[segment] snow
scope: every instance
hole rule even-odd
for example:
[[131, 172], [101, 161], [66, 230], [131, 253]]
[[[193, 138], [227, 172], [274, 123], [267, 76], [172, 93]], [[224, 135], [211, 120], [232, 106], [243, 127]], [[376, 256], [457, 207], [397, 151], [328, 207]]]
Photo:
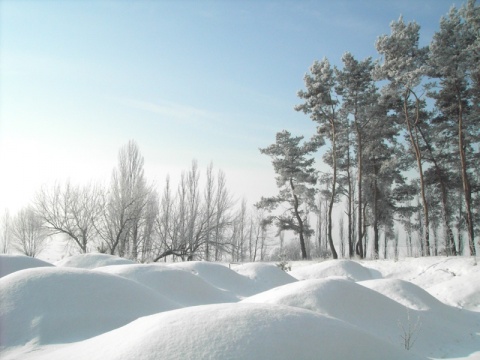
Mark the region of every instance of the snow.
[[255, 287], [258, 292], [268, 290], [283, 285], [297, 281], [298, 280], [275, 265], [264, 263], [248, 263], [240, 265], [234, 266], [231, 268], [236, 272], [251, 279], [255, 283]]
[[471, 257], [431, 257], [429, 258], [409, 258], [398, 261], [393, 267], [389, 261], [383, 261], [369, 262], [369, 266], [382, 273], [384, 278], [393, 278], [402, 279], [418, 286], [425, 290], [443, 303], [453, 306], [480, 312], [480, 265], [476, 265], [476, 260]]
[[240, 299], [234, 294], [220, 289], [207, 282], [200, 277], [193, 274], [189, 271], [155, 264], [138, 264], [136, 265], [116, 265], [98, 268], [95, 270], [121, 276], [138, 282], [156, 291], [165, 297], [183, 306], [191, 306], [208, 304], [236, 302]]
[[56, 266], [65, 267], [72, 267], [86, 269], [92, 269], [100, 267], [112, 265], [131, 264], [136, 264], [133, 261], [115, 256], [104, 254], [98, 254], [93, 253], [89, 254], [81, 254], [70, 257], [65, 258], [55, 263]]
[[335, 276], [342, 277], [354, 281], [370, 280], [379, 276], [378, 272], [368, 268], [356, 262], [345, 260], [329, 260], [324, 262], [303, 266], [297, 269], [293, 269], [290, 274], [300, 280], [311, 279], [317, 279]]
[[206, 262], [193, 261], [193, 262], [174, 263], [170, 267], [186, 270], [199, 277], [213, 286], [232, 293], [239, 297], [243, 297], [252, 295], [258, 292], [253, 280], [245, 276], [239, 274], [223, 264]]
[[[480, 329], [480, 317], [473, 321], [468, 314], [458, 314], [457, 310], [445, 306], [442, 312], [408, 310], [403, 304], [367, 287], [345, 279], [335, 277], [326, 279], [311, 279], [279, 287], [243, 300], [242, 302], [284, 305], [307, 309], [342, 320], [367, 332], [373, 337], [378, 337], [387, 342], [392, 341], [401, 344], [402, 323], [406, 329], [409, 322], [414, 324], [418, 321], [421, 328], [418, 332], [416, 349], [429, 356], [440, 358], [450, 355], [450, 348], [443, 344], [449, 344], [452, 340], [461, 341], [462, 333], [473, 334]], [[480, 344], [480, 339], [470, 343], [466, 341], [463, 345], [472, 350]], [[413, 299], [409, 292], [405, 292], [406, 298]]]
[[180, 307], [152, 290], [138, 283], [121, 277], [83, 269], [50, 267], [39, 267], [15, 272], [0, 279], [0, 321], [1, 329], [0, 346], [15, 346], [29, 344], [45, 344], [78, 341], [118, 328], [140, 317]]
[[[336, 319], [318, 315], [312, 312], [285, 306], [254, 304], [220, 304], [187, 308], [142, 318], [117, 330], [37, 358], [40, 359], [66, 359], [73, 353], [78, 360], [125, 359], [151, 360], [158, 359], [210, 359], [215, 360], [232, 359], [317, 359], [321, 358], [332, 359], [422, 359], [372, 337], [358, 329]], [[342, 336], [351, 341], [351, 346], [360, 350], [354, 351], [347, 347], [338, 346], [338, 338]], [[106, 349], [105, 344], [111, 345]]]
[[[269, 263], [228, 264], [197, 262], [150, 264], [137, 264], [112, 256], [100, 254], [88, 254], [65, 259], [55, 266], [20, 256], [0, 256], [0, 267], [5, 275], [0, 280], [0, 358], [4, 360], [27, 359], [209, 359], [480, 359], [480, 271], [471, 258], [432, 257], [395, 261], [335, 261], [290, 263], [294, 270], [288, 273]], [[409, 328], [412, 336], [411, 350], [405, 350], [403, 337]]]
[[11, 273], [24, 269], [32, 268], [36, 267], [53, 266], [53, 265], [49, 263], [42, 260], [30, 257], [19, 255], [12, 255], [0, 254], [0, 278], [5, 276]]
[[358, 282], [362, 285], [386, 296], [409, 308], [417, 310], [442, 309], [444, 304], [442, 303], [436, 298], [429, 293], [413, 283], [404, 280], [396, 279], [378, 279], [373, 280]]

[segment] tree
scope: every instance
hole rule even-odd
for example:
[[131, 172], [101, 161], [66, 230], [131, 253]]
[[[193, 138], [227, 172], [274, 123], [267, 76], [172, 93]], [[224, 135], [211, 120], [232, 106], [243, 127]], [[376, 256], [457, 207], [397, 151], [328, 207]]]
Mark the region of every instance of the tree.
[[38, 216], [34, 209], [29, 207], [20, 210], [12, 220], [12, 225], [11, 232], [13, 239], [13, 244], [16, 249], [27, 256], [35, 257], [41, 253], [44, 249], [46, 244], [46, 240], [48, 233], [43, 226], [42, 218]]
[[34, 201], [34, 205], [35, 211], [49, 229], [51, 234], [66, 234], [79, 248], [82, 253], [86, 253], [89, 245], [96, 235], [96, 230], [94, 224], [100, 215], [102, 194], [101, 190], [97, 185], [89, 184], [81, 186], [79, 185], [73, 185], [67, 180], [64, 185], [57, 183], [50, 188], [44, 186], [35, 194]]
[[[357, 232], [356, 251], [358, 256], [363, 257], [364, 253], [362, 244], [362, 240], [364, 235], [363, 226], [363, 198], [362, 185], [364, 181], [363, 162], [364, 164], [364, 152], [367, 145], [366, 138], [373, 131], [372, 122], [376, 114], [378, 99], [377, 89], [372, 78], [372, 73], [374, 66], [370, 57], [362, 61], [356, 60], [353, 55], [347, 52], [343, 55], [342, 60], [344, 65], [342, 70], [336, 69], [336, 75], [338, 83], [336, 90], [338, 94], [342, 97], [342, 110], [346, 115], [352, 117], [356, 140], [355, 146], [357, 158], [356, 157], [357, 173]], [[377, 121], [375, 125], [381, 125]], [[377, 127], [374, 132], [378, 131]]]
[[213, 238], [212, 240], [215, 247], [215, 261], [220, 260], [222, 252], [226, 251], [225, 235], [226, 229], [231, 223], [231, 210], [234, 204], [232, 197], [226, 186], [226, 177], [223, 171], [219, 170], [217, 177], [217, 187], [214, 206], [215, 210], [213, 218], [214, 223]]
[[229, 210], [232, 205], [230, 196], [226, 187], [226, 180], [223, 172], [219, 170], [216, 182], [213, 173], [211, 164], [207, 169], [207, 180], [203, 194], [200, 190], [200, 175], [197, 162], [193, 160], [191, 170], [187, 173], [183, 172], [175, 196], [171, 189], [169, 176], [166, 183], [160, 203], [158, 215], [155, 224], [155, 238], [152, 258], [155, 262], [170, 256], [174, 259], [179, 258], [183, 260], [204, 259], [209, 258], [214, 254], [216, 260], [220, 259], [222, 252], [227, 251], [227, 245], [224, 241], [224, 234], [227, 227], [230, 223]]
[[0, 219], [0, 254], [4, 254], [8, 253], [9, 249], [9, 245], [11, 233], [11, 221], [10, 212], [6, 209], [5, 209]]
[[376, 43], [377, 50], [383, 57], [383, 62], [376, 67], [376, 75], [378, 80], [389, 80], [383, 91], [391, 96], [400, 98], [402, 102], [401, 109], [396, 109], [403, 117], [407, 135], [416, 158], [419, 176], [420, 190], [423, 208], [424, 244], [425, 255], [430, 255], [428, 206], [425, 188], [423, 163], [419, 131], [419, 127], [421, 123], [420, 111], [424, 105], [418, 90], [425, 73], [425, 64], [428, 48], [419, 48], [419, 31], [420, 27], [416, 22], [405, 23], [402, 17], [391, 23], [391, 36], [385, 35], [379, 37]]
[[244, 198], [241, 202], [240, 207], [237, 211], [233, 220], [233, 227], [232, 236], [230, 241], [232, 245], [232, 261], [241, 262], [245, 262], [245, 256], [247, 240], [248, 235], [247, 222], [247, 212], [246, 199]]
[[108, 248], [110, 254], [117, 254], [122, 257], [129, 256], [136, 261], [138, 254], [138, 246], [141, 239], [139, 229], [153, 189], [152, 186], [147, 185], [144, 173], [144, 159], [140, 152], [138, 145], [131, 139], [127, 144], [120, 149], [118, 155], [118, 164], [112, 173], [112, 177], [109, 191], [104, 193], [102, 215], [101, 220], [96, 222], [96, 229]]
[[276, 221], [279, 232], [283, 230], [293, 230], [295, 234], [299, 234], [302, 258], [307, 260], [308, 256], [304, 238], [313, 231], [305, 224], [305, 212], [302, 208], [303, 205], [314, 208], [315, 185], [317, 180], [315, 169], [312, 167], [315, 159], [306, 157], [318, 149], [320, 143], [316, 141], [305, 142], [301, 145], [304, 136], [292, 137], [290, 133], [285, 130], [276, 134], [276, 143], [266, 148], [260, 150], [262, 154], [268, 155], [272, 158], [272, 162], [276, 176], [277, 185], [280, 190], [278, 195], [274, 197], [263, 198], [255, 206], [258, 208], [263, 208], [271, 212], [276, 209], [282, 204], [287, 204], [287, 207], [283, 213], [279, 215], [272, 215], [271, 219]]
[[428, 62], [430, 75], [440, 81], [430, 93], [443, 116], [441, 122], [450, 127], [450, 132], [456, 135], [457, 148], [464, 200], [467, 231], [471, 256], [475, 255], [474, 212], [472, 204], [473, 157], [470, 155], [475, 152], [473, 144], [477, 143], [477, 160], [480, 129], [478, 111], [478, 106], [480, 83], [480, 71], [477, 66], [480, 61], [479, 40], [480, 36], [479, 27], [480, 8], [475, 6], [475, 1], [469, 1], [466, 6], [459, 11], [453, 6], [447, 17], [443, 17], [440, 22], [440, 30], [436, 32], [430, 45], [430, 55]]
[[306, 91], [302, 90], [297, 93], [298, 97], [305, 100], [304, 104], [296, 105], [295, 110], [310, 114], [310, 118], [314, 121], [318, 123], [317, 131], [317, 135], [322, 144], [327, 137], [331, 144], [331, 151], [327, 156], [332, 167], [333, 172], [331, 182], [330, 203], [329, 201], [327, 232], [328, 242], [334, 259], [338, 258], [333, 242], [332, 231], [332, 217], [333, 205], [337, 196], [336, 185], [337, 187], [337, 142], [340, 130], [341, 122], [338, 112], [339, 101], [335, 97], [336, 78], [333, 70], [330, 65], [329, 61], [325, 58], [321, 62], [315, 61], [310, 68], [310, 74], [305, 75], [304, 80]]

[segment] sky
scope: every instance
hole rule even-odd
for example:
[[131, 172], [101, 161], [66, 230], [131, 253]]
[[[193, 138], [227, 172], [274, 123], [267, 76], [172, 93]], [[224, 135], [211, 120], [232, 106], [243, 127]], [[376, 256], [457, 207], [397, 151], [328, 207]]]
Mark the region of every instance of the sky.
[[446, 14], [452, 5], [461, 6], [462, 2], [447, 0], [403, 0], [271, 1], [267, 0], [219, 1], [146, 1], [0, 0], [0, 197], [0, 210], [7, 208], [14, 211], [29, 203], [40, 186], [68, 179], [75, 183], [96, 181], [107, 184], [116, 163], [119, 149], [130, 140], [136, 141], [144, 158], [147, 179], [156, 183], [160, 193], [168, 173], [175, 185], [182, 171], [189, 169], [195, 159], [203, 175], [209, 163], [226, 174], [228, 188], [236, 199], [245, 198], [250, 204], [277, 192], [270, 159], [258, 150], [275, 142], [275, 134], [283, 129], [310, 138], [316, 127], [307, 116], [293, 110], [300, 102], [296, 92], [303, 88], [303, 78], [314, 61], [327, 57], [332, 64], [340, 66], [342, 54], [349, 50], [357, 59], [378, 58], [374, 45], [378, 36], [389, 33], [389, 24], [403, 15], [405, 21], [417, 21], [421, 26], [421, 44], [427, 45], [438, 26], [440, 17]]

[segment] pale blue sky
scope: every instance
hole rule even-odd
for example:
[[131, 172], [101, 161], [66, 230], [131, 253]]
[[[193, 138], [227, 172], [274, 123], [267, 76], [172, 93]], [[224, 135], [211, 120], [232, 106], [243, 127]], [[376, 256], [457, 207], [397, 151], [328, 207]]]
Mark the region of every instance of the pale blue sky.
[[144, 157], [147, 175], [162, 188], [167, 172], [174, 179], [197, 158], [202, 172], [210, 162], [225, 171], [229, 188], [237, 198], [244, 196], [253, 204], [262, 195], [275, 194], [274, 174], [268, 158], [257, 150], [274, 142], [276, 132], [286, 128], [296, 135], [312, 136], [314, 126], [307, 116], [295, 112], [292, 107], [299, 103], [295, 93], [303, 87], [303, 76], [314, 61], [327, 57], [334, 64], [339, 64], [343, 52], [350, 51], [358, 58], [377, 57], [374, 44], [378, 36], [389, 32], [389, 23], [403, 14], [405, 21], [416, 20], [422, 27], [422, 43], [427, 45], [440, 20], [455, 2], [443, 0], [243, 1], [59, 1], [0, 0], [0, 169], [0, 209], [7, 207], [14, 209], [28, 202], [40, 184], [69, 178], [73, 181], [99, 180], [107, 182], [115, 165], [118, 149], [130, 139], [136, 140]]

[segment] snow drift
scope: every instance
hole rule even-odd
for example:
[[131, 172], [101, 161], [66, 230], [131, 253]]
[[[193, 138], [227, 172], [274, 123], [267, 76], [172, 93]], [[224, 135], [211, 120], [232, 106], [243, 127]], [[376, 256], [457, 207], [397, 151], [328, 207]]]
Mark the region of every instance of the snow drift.
[[52, 266], [54, 265], [39, 259], [25, 256], [21, 255], [10, 255], [0, 254], [0, 278], [12, 273], [20, 270], [38, 267]]
[[[201, 262], [138, 265], [116, 257], [99, 254], [89, 254], [63, 260], [60, 267], [34, 267], [40, 263], [28, 258], [0, 257], [2, 263], [19, 270], [0, 278], [0, 359], [5, 360], [124, 359], [366, 359], [425, 359], [429, 358], [480, 359], [480, 313], [464, 309], [480, 310], [478, 302], [480, 266], [475, 266], [471, 258], [423, 258], [398, 261], [326, 261], [322, 263], [300, 262], [294, 264], [293, 277], [271, 264], [256, 263], [239, 265]], [[410, 351], [405, 351], [402, 336], [411, 329], [413, 342]]]
[[[480, 325], [479, 317], [473, 318], [467, 313], [459, 314], [457, 310], [444, 305], [442, 311], [419, 311], [408, 309], [402, 304], [380, 293], [351, 281], [335, 277], [330, 279], [313, 279], [282, 286], [248, 298], [243, 300], [244, 303], [262, 303], [284, 305], [307, 309], [342, 320], [392, 344], [403, 348], [405, 344], [402, 337], [409, 327], [419, 326], [413, 332], [415, 343], [415, 349], [428, 356], [443, 357], [452, 353], [449, 346], [452, 342], [463, 343], [466, 351], [474, 351], [479, 342], [476, 333]], [[384, 284], [384, 292], [394, 293], [386, 288], [394, 283]], [[410, 294], [405, 298], [413, 299]]]
[[176, 263], [169, 265], [173, 268], [176, 268], [186, 270], [199, 277], [215, 287], [232, 293], [240, 297], [249, 296], [259, 292], [253, 281], [245, 276], [243, 276], [223, 264], [197, 261], [192, 262]]
[[200, 277], [193, 274], [189, 271], [157, 264], [148, 264], [138, 265], [115, 265], [98, 268], [95, 270], [121, 276], [137, 282], [146, 286], [156, 291], [165, 297], [183, 306], [188, 306], [232, 302], [237, 302], [240, 298], [230, 292], [219, 289], [208, 283]]
[[0, 283], [0, 346], [23, 345], [29, 343], [43, 344], [60, 343], [82, 340], [120, 327], [140, 317], [180, 307], [149, 288], [121, 277], [82, 269], [66, 269], [51, 267], [42, 267], [19, 271], [1, 278]]
[[356, 262], [348, 260], [329, 260], [326, 261], [310, 265], [303, 266], [299, 268], [295, 268], [289, 273], [294, 277], [300, 280], [311, 279], [318, 279], [335, 276], [345, 278], [354, 281], [361, 281], [373, 279], [379, 277], [380, 273], [371, 269], [369, 269]]
[[86, 269], [94, 269], [94, 268], [112, 265], [131, 264], [136, 264], [133, 261], [123, 258], [111, 255], [95, 253], [88, 254], [81, 254], [66, 258], [59, 261], [55, 263], [56, 266], [63, 267], [70, 267]]
[[417, 310], [439, 309], [444, 310], [445, 308], [444, 304], [429, 293], [413, 283], [398, 279], [377, 279], [373, 280], [359, 282], [361, 285], [373, 290], [390, 298], [406, 307]]
[[266, 263], [247, 263], [241, 265], [233, 266], [232, 269], [239, 274], [247, 277], [253, 281], [256, 291], [261, 292], [283, 285], [297, 281], [298, 280], [275, 265]]
[[[208, 359], [212, 360], [237, 359], [275, 359], [280, 360], [307, 359], [369, 359], [373, 360], [398, 359], [427, 359], [399, 349], [339, 320], [314, 313], [310, 311], [291, 307], [260, 304], [221, 304], [194, 307], [177, 310], [141, 318], [119, 329], [36, 358], [52, 360], [69, 358], [74, 353], [77, 360], [165, 360]], [[340, 346], [338, 339], [348, 339], [350, 346]]]

